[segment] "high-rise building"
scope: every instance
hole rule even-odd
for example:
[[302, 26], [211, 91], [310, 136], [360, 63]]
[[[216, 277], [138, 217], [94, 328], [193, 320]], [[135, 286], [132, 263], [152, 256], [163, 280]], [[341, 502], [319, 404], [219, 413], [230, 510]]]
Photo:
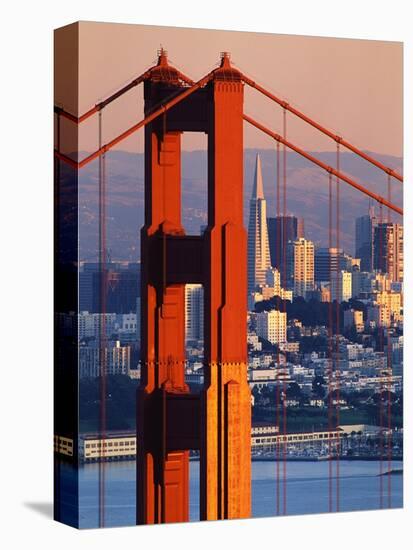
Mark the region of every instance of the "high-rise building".
[[354, 327], [356, 328], [357, 332], [363, 332], [364, 329], [363, 312], [359, 310], [350, 309], [344, 311], [343, 320], [344, 318], [344, 329], [348, 329]]
[[91, 269], [85, 269], [85, 265], [81, 265], [79, 272], [79, 311], [92, 311], [93, 307], [93, 274], [98, 270], [97, 266], [95, 271]]
[[277, 296], [284, 300], [292, 301], [293, 297], [293, 294], [291, 290], [287, 290], [281, 287], [280, 280], [280, 275], [279, 271], [275, 268], [270, 267], [267, 271], [266, 276], [266, 285], [261, 289], [261, 293], [264, 300]]
[[[79, 272], [79, 310], [94, 313], [102, 313], [103, 307], [106, 313], [128, 313], [136, 311], [136, 301], [140, 294], [140, 264], [135, 262], [107, 262], [105, 265], [104, 275], [105, 279], [103, 279], [100, 264], [95, 262], [91, 263], [82, 263]], [[105, 282], [106, 290], [106, 296], [102, 296], [102, 289], [101, 282]]]
[[280, 274], [278, 269], [274, 268], [269, 268], [266, 273], [266, 284], [273, 289], [274, 293], [274, 295], [280, 296], [281, 289]]
[[374, 253], [374, 248], [373, 244], [374, 238], [374, 229], [377, 224], [377, 219], [374, 213], [374, 207], [370, 207], [368, 214], [357, 218], [355, 222], [355, 254], [356, 258], [360, 258], [360, 271], [370, 272], [373, 270], [374, 260], [373, 261]]
[[377, 327], [386, 327], [390, 326], [391, 322], [391, 312], [389, 308], [385, 306], [377, 305], [379, 304], [375, 304], [367, 307], [367, 323], [372, 324]]
[[257, 326], [257, 334], [261, 337], [273, 344], [284, 342], [286, 342], [287, 336], [286, 326], [287, 324], [287, 313], [276, 310], [272, 310], [270, 311], [265, 311], [258, 313], [256, 318]]
[[380, 223], [375, 227], [374, 234], [374, 268], [389, 275], [391, 281], [396, 282], [403, 281], [403, 226], [395, 223]]
[[[107, 263], [106, 268], [104, 273], [106, 290], [106, 296], [104, 306], [106, 313], [128, 313], [136, 311], [136, 301], [140, 293], [140, 264], [136, 263], [128, 263], [124, 264], [118, 263]], [[89, 268], [93, 271], [92, 278], [92, 305], [91, 312], [97, 313], [101, 312], [102, 308], [101, 286], [102, 274], [98, 269]], [[88, 264], [84, 264], [85, 272], [88, 272]], [[96, 264], [89, 264], [92, 266]]]
[[79, 346], [79, 377], [97, 377], [101, 376], [103, 372], [108, 375], [128, 374], [130, 367], [130, 345], [122, 346], [119, 341], [109, 341], [102, 350], [97, 342], [87, 345]]
[[290, 247], [291, 255], [290, 253], [292, 268], [291, 270], [292, 274], [294, 295], [299, 296], [306, 297], [307, 293], [314, 289], [314, 246], [313, 242], [302, 238], [295, 240]]
[[264, 197], [261, 164], [259, 155], [257, 155], [254, 182], [252, 194], [250, 201], [249, 223], [248, 230], [248, 292], [252, 293], [256, 288], [265, 284], [266, 272], [270, 265], [270, 257], [267, 226], [266, 207], [266, 201]]
[[96, 340], [101, 337], [104, 329], [106, 338], [110, 338], [115, 333], [117, 316], [115, 313], [108, 313], [104, 314], [98, 313], [91, 313], [84, 311], [78, 314], [78, 334], [80, 340], [91, 338]]
[[384, 291], [376, 294], [376, 303], [380, 306], [388, 308], [390, 312], [393, 321], [398, 321], [402, 319], [402, 297], [400, 293], [394, 292], [390, 292]]
[[333, 273], [342, 270], [347, 270], [349, 263], [348, 257], [341, 248], [335, 248], [317, 248], [315, 252], [315, 281], [318, 283], [330, 281], [330, 271]]
[[204, 290], [202, 284], [187, 284], [185, 287], [185, 337], [186, 341], [191, 340], [203, 340], [204, 336], [204, 321], [203, 317], [204, 313]]
[[283, 283], [284, 285], [283, 276], [284, 272], [283, 263], [287, 253], [285, 249], [290, 241], [292, 242], [303, 236], [303, 224], [299, 222], [296, 216], [284, 216], [270, 217], [267, 219], [269, 244], [271, 261], [271, 265], [280, 271]]
[[342, 271], [337, 272], [333, 272], [331, 275], [331, 297], [332, 301], [339, 301], [337, 302], [348, 301], [352, 296], [352, 273], [347, 271]]

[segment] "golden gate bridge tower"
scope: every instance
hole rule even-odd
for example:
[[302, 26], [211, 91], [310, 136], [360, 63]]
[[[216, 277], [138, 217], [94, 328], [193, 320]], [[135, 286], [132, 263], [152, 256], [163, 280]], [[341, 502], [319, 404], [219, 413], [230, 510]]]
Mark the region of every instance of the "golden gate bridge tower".
[[[145, 127], [145, 224], [142, 230], [141, 340], [142, 386], [138, 402], [138, 523], [152, 523], [188, 520], [189, 467], [189, 449], [199, 449], [201, 464], [201, 519], [241, 518], [250, 516], [250, 395], [247, 379], [247, 346], [246, 342], [247, 294], [246, 234], [243, 224], [243, 84], [239, 71], [231, 67], [228, 55], [223, 53], [220, 66], [206, 85]], [[207, 133], [208, 139], [208, 227], [202, 236], [186, 236], [181, 223], [181, 173], [181, 134], [186, 131]], [[204, 321], [205, 342], [204, 391], [197, 395], [190, 395], [184, 379], [185, 353], [185, 283], [202, 283], [205, 290]], [[165, 52], [161, 51], [158, 64], [144, 84], [145, 116], [185, 89], [187, 84], [181, 80], [179, 72], [168, 64]]]

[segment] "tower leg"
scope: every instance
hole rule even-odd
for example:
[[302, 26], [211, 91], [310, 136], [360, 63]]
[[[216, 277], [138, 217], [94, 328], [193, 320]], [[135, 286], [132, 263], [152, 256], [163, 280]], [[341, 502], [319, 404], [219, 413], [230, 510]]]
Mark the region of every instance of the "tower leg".
[[[180, 194], [180, 133], [157, 134], [149, 126], [146, 130], [146, 157], [145, 180], [146, 222], [142, 232], [142, 324], [142, 379], [138, 399], [138, 466], [137, 523], [158, 523], [188, 521], [189, 517], [189, 454], [187, 450], [168, 452], [166, 445], [165, 392], [186, 393], [189, 389], [185, 386], [184, 375], [185, 299], [184, 284], [166, 286], [163, 242], [167, 234], [182, 234]], [[150, 265], [157, 267], [151, 271]]]
[[247, 379], [247, 344], [246, 340], [247, 294], [246, 233], [243, 224], [243, 125], [242, 120], [243, 88], [241, 82], [215, 81], [213, 92], [214, 96], [209, 133], [209, 223], [206, 235], [206, 263], [209, 267], [209, 273], [205, 285], [205, 389], [203, 397], [203, 421], [201, 451], [201, 519], [249, 518], [251, 511], [250, 449], [251, 443], [251, 409], [250, 392]]

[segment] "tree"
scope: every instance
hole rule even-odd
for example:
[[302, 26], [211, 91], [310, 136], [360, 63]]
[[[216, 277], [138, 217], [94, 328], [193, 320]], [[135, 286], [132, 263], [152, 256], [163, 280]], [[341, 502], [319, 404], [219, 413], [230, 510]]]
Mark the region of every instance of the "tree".
[[321, 376], [317, 375], [313, 380], [312, 385], [312, 389], [313, 393], [316, 398], [323, 399], [325, 395], [325, 387], [326, 383], [325, 379]]
[[292, 399], [296, 399], [294, 398], [300, 399], [302, 395], [302, 391], [300, 387], [297, 382], [293, 382], [288, 385], [288, 386], [286, 390], [286, 394], [287, 398]]

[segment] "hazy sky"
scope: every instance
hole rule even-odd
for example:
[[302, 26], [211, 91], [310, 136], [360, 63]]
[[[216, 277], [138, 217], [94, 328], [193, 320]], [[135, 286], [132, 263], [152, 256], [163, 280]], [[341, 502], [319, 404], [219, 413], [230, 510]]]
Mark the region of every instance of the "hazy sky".
[[[402, 43], [310, 37], [118, 24], [81, 22], [79, 26], [79, 113], [82, 113], [154, 64], [160, 44], [168, 51], [170, 62], [196, 81], [217, 65], [221, 51], [229, 51], [234, 64], [252, 78], [329, 128], [365, 150], [402, 156]], [[106, 109], [103, 116], [104, 143], [143, 117], [142, 87], [138, 87]], [[246, 86], [244, 111], [276, 131], [281, 131], [281, 108]], [[288, 115], [288, 137], [297, 144], [308, 150], [332, 150], [335, 146], [328, 138], [320, 135], [292, 115]], [[97, 118], [82, 124], [79, 149], [91, 151], [97, 147]], [[273, 141], [252, 128], [245, 127], [245, 147], [273, 147]], [[77, 109], [67, 94], [68, 86], [63, 80], [73, 74], [62, 70], [62, 85], [56, 88], [56, 101], [71, 109]], [[141, 132], [120, 144], [119, 149], [131, 151], [143, 151], [143, 133]], [[206, 136], [191, 134], [184, 137], [183, 145], [185, 149], [205, 148]]]

